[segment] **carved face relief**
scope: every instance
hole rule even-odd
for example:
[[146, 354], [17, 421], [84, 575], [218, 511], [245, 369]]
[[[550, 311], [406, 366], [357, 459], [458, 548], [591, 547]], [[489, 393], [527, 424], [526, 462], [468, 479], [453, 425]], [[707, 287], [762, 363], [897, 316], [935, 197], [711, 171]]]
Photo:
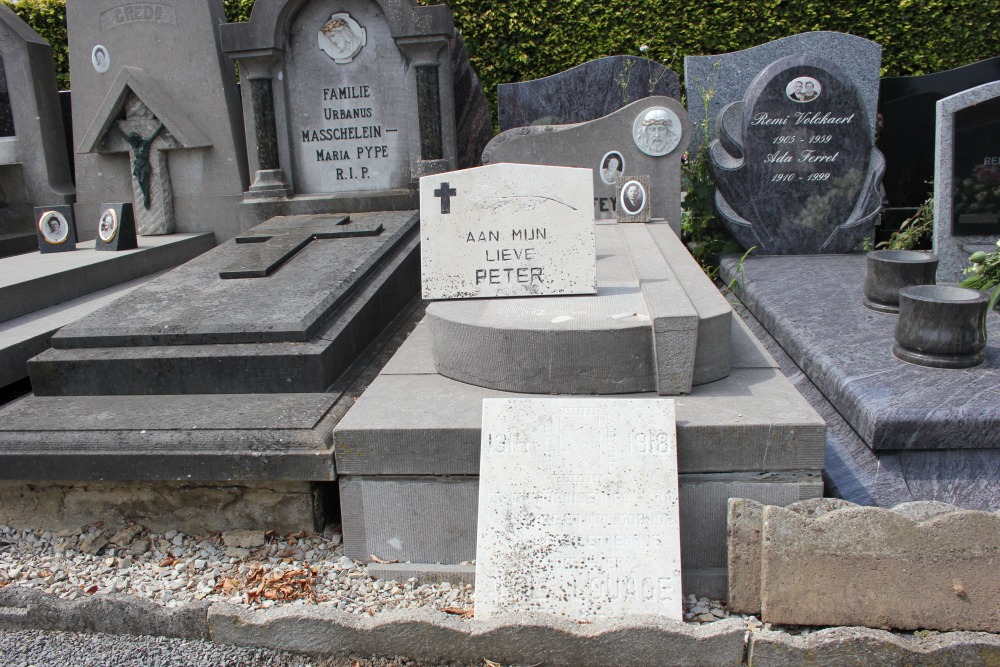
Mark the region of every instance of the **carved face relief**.
[[638, 148], [643, 152], [654, 157], [658, 157], [668, 154], [678, 145], [681, 137], [681, 122], [674, 112], [664, 107], [653, 107], [641, 113], [635, 120], [633, 124], [633, 138]]
[[318, 34], [318, 43], [320, 48], [338, 64], [349, 64], [367, 43], [367, 31], [345, 12], [332, 14], [330, 19], [323, 25]]

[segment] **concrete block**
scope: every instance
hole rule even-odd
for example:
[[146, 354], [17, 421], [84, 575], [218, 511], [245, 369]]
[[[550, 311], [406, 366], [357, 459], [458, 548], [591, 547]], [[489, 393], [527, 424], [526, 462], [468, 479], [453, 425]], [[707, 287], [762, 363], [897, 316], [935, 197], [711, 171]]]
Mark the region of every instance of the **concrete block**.
[[137, 522], [155, 533], [175, 530], [195, 535], [238, 528], [287, 532], [316, 529], [321, 512], [316, 486], [308, 482], [242, 483], [220, 480], [212, 483], [170, 482], [100, 482], [0, 481], [0, 523], [18, 528], [51, 530], [72, 529], [102, 521], [110, 528]]
[[761, 583], [763, 620], [775, 623], [810, 625], [862, 625], [880, 628], [1000, 631], [1000, 580], [997, 576], [997, 562], [1000, 557], [1000, 514], [944, 508], [938, 503], [910, 508], [907, 504], [891, 509], [851, 506], [820, 514], [815, 518], [779, 507], [765, 507], [761, 551], [762, 570]]
[[395, 563], [381, 564], [372, 562], [367, 565], [367, 572], [372, 578], [387, 581], [405, 582], [411, 578], [417, 579], [420, 584], [445, 583], [475, 585], [475, 565], [446, 565], [423, 563]]
[[230, 605], [213, 605], [208, 614], [209, 635], [214, 642], [247, 646], [259, 646], [308, 654], [405, 655], [421, 661], [480, 664], [484, 658], [504, 664], [543, 664], [554, 667], [603, 667], [610, 664], [626, 664], [632, 667], [666, 667], [696, 665], [703, 667], [738, 667], [743, 662], [745, 626], [736, 618], [705, 625], [692, 625], [645, 616], [621, 620], [599, 620], [587, 625], [538, 615], [504, 615], [489, 621], [465, 621], [426, 610], [390, 610], [373, 617], [361, 618], [324, 607], [283, 606], [253, 612]]

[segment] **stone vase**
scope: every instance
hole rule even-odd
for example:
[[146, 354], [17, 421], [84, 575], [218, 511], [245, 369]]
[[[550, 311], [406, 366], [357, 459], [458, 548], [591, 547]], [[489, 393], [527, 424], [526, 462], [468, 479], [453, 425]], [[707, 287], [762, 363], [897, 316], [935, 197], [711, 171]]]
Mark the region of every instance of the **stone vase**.
[[958, 287], [938, 285], [907, 286], [899, 291], [899, 317], [895, 333], [894, 355], [901, 360], [920, 365], [938, 368], [966, 368], [979, 365], [984, 361], [987, 336], [986, 319], [989, 296], [981, 291]]
[[910, 285], [935, 285], [938, 260], [936, 255], [911, 250], [881, 250], [867, 253], [867, 272], [864, 287], [864, 306], [872, 310], [887, 313], [899, 313], [899, 290]]

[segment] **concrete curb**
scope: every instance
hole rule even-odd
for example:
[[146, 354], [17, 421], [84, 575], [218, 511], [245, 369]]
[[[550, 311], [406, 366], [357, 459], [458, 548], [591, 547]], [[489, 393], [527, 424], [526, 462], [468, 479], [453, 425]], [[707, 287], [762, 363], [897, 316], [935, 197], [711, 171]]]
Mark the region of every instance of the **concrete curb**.
[[199, 602], [168, 610], [148, 600], [117, 594], [66, 601], [40, 591], [11, 585], [0, 589], [0, 630], [28, 629], [123, 635], [144, 635], [207, 640], [222, 644], [259, 647], [322, 656], [373, 655], [401, 655], [424, 661], [481, 663], [484, 658], [506, 664], [544, 664], [548, 667], [605, 667], [612, 664], [633, 667], [667, 667], [673, 665], [775, 667], [809, 664], [837, 667], [876, 665], [880, 667], [917, 667], [1000, 664], [1000, 634], [951, 632], [918, 637], [859, 627], [835, 627], [798, 637], [775, 629], [748, 632], [744, 621], [735, 618], [701, 626], [667, 621], [648, 616], [583, 624], [540, 616], [497, 617], [489, 621], [465, 620], [428, 609], [383, 611], [374, 617], [360, 617], [331, 608], [294, 605], [253, 611], [232, 604]]
[[987, 633], [961, 632], [942, 633], [924, 637], [896, 635], [886, 631], [857, 627], [839, 627], [825, 629], [806, 636], [796, 636], [774, 631], [756, 631], [750, 637], [749, 667], [796, 667], [804, 664], [828, 667], [851, 667], [863, 665], [877, 665], [881, 667], [936, 667], [946, 665], [963, 666], [1000, 664], [1000, 636]]
[[391, 610], [366, 619], [325, 608], [284, 607], [252, 612], [227, 605], [213, 605], [208, 614], [210, 638], [216, 642], [326, 655], [342, 653], [389, 655], [400, 654], [420, 660], [480, 661], [485, 658], [505, 664], [544, 664], [548, 667], [603, 667], [614, 663], [634, 667], [666, 667], [670, 665], [741, 666], [744, 653], [745, 622], [734, 618], [699, 627], [652, 617], [638, 617], [624, 621], [606, 621], [584, 624], [539, 616], [499, 616], [488, 621], [466, 621], [428, 610]]

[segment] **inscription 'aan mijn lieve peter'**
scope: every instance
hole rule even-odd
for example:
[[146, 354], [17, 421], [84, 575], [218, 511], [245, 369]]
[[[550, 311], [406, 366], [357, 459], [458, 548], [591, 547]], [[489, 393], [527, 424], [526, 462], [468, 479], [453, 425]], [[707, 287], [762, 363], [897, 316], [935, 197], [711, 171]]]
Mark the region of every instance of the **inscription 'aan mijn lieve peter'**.
[[[775, 147], [775, 151], [767, 154], [763, 160], [763, 164], [771, 164], [792, 166], [797, 165], [812, 165], [837, 162], [841, 151], [827, 152], [822, 151], [823, 146], [835, 141], [835, 127], [852, 124], [856, 114], [838, 116], [829, 111], [814, 111], [812, 112], [798, 112], [783, 116], [772, 116], [766, 112], [755, 113], [749, 125], [766, 128], [773, 127], [779, 130], [793, 129], [793, 133], [782, 133], [775, 136], [771, 142]], [[831, 172], [812, 171], [808, 173], [790, 172], [785, 171], [776, 173], [770, 178], [774, 182], [790, 182], [795, 181], [822, 182], [830, 180]], [[807, 132], [815, 126], [819, 126], [824, 134]]]
[[[383, 132], [396, 132], [397, 128], [388, 129], [379, 124], [356, 124], [307, 129], [300, 130], [302, 143], [323, 142], [352, 142], [347, 145], [340, 143], [315, 149], [316, 162], [353, 162], [364, 160], [384, 159], [389, 157], [389, 147], [381, 142], [355, 143], [359, 140], [383, 140]], [[374, 119], [372, 92], [370, 85], [346, 85], [337, 87], [325, 87], [320, 89], [323, 117], [327, 121]], [[366, 180], [372, 177], [370, 166], [349, 164], [335, 169], [336, 180]], [[338, 106], [333, 103], [349, 101], [347, 106]]]

